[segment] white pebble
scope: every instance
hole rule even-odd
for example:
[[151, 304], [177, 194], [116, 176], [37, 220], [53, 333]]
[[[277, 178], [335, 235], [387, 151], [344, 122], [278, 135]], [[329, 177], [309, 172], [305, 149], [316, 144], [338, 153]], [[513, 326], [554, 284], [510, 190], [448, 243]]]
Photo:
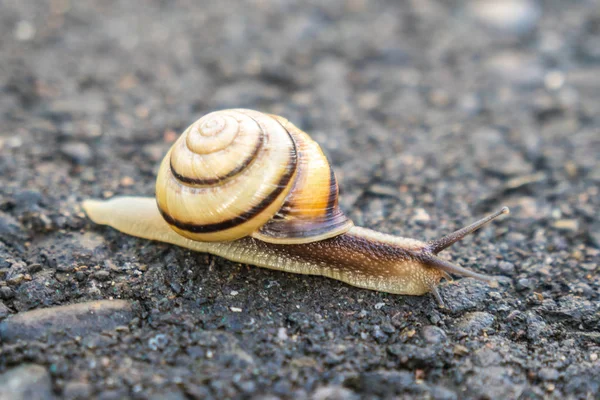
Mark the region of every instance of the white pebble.
[[14, 35], [17, 40], [22, 41], [27, 41], [31, 40], [35, 36], [36, 30], [34, 26], [28, 21], [22, 19], [17, 25], [14, 30]]
[[555, 90], [559, 89], [563, 86], [565, 82], [565, 78], [563, 74], [559, 71], [552, 71], [547, 73], [544, 80], [545, 84], [546, 87], [551, 90]]
[[287, 330], [286, 328], [282, 327], [281, 326], [278, 330], [277, 337], [280, 341], [284, 341], [288, 339]]
[[536, 25], [541, 15], [541, 9], [537, 1], [531, 0], [475, 0], [470, 3], [470, 10], [472, 15], [483, 24], [499, 31], [510, 32], [519, 34], [531, 31]]
[[417, 208], [416, 210], [415, 208], [415, 214], [412, 219], [415, 221], [422, 222], [427, 222], [431, 220], [431, 216], [427, 213], [425, 209], [421, 208]]

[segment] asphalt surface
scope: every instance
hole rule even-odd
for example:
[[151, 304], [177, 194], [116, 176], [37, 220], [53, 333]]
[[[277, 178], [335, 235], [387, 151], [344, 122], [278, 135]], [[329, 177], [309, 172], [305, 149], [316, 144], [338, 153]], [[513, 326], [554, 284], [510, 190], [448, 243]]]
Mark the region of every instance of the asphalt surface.
[[[524, 1], [255, 1], [251, 2], [0, 0], [0, 399], [236, 398], [353, 399], [405, 398], [444, 399], [591, 399], [600, 397], [600, 215], [600, 2]], [[448, 250], [445, 257], [476, 271], [508, 277], [497, 288], [467, 278], [443, 283], [440, 289], [448, 308], [440, 310], [432, 296], [400, 296], [358, 289], [333, 280], [266, 270], [131, 237], [91, 223], [81, 211], [80, 200], [124, 194], [152, 195], [159, 161], [182, 129], [210, 110], [244, 107], [282, 115], [312, 135], [332, 160], [341, 188], [341, 206], [357, 225], [424, 240], [437, 238], [505, 205], [512, 213]]]

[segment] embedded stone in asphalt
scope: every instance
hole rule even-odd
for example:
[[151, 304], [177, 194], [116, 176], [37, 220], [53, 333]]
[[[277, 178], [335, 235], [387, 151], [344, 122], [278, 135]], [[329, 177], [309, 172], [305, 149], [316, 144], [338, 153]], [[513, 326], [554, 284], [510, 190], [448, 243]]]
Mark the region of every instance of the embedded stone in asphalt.
[[39, 340], [44, 338], [58, 340], [114, 329], [118, 326], [126, 325], [133, 317], [133, 311], [130, 303], [123, 300], [103, 300], [34, 310], [16, 314], [6, 319], [0, 323], [0, 338], [6, 342], [14, 342], [18, 340]]

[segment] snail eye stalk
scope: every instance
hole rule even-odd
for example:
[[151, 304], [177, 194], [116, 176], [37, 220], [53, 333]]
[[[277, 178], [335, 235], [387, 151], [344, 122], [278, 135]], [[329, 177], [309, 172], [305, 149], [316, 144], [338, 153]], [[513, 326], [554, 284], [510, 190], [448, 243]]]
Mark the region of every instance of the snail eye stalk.
[[501, 215], [506, 214], [510, 212], [508, 207], [503, 207], [502, 209], [481, 219], [476, 222], [439, 239], [429, 242], [428, 248], [431, 253], [437, 254], [484, 226]]

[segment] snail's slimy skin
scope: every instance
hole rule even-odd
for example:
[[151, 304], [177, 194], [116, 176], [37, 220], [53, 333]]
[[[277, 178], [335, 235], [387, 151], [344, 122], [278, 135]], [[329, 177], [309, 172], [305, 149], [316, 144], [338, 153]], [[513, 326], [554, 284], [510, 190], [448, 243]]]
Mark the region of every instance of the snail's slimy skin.
[[89, 218], [98, 224], [107, 225], [130, 235], [173, 244], [196, 251], [210, 253], [234, 261], [294, 273], [326, 276], [358, 287], [397, 294], [421, 295], [431, 291], [441, 303], [436, 287], [441, 279], [451, 272], [484, 280], [492, 279], [470, 271], [437, 258], [435, 254], [507, 210], [501, 211], [457, 232], [456, 238], [450, 236], [429, 243], [384, 234], [360, 227], [354, 227], [344, 234], [325, 240], [304, 244], [273, 244], [249, 237], [227, 242], [199, 242], [181, 236], [174, 231], [161, 216], [154, 198], [134, 197], [118, 197], [106, 201], [90, 200], [83, 201], [83, 207]]

